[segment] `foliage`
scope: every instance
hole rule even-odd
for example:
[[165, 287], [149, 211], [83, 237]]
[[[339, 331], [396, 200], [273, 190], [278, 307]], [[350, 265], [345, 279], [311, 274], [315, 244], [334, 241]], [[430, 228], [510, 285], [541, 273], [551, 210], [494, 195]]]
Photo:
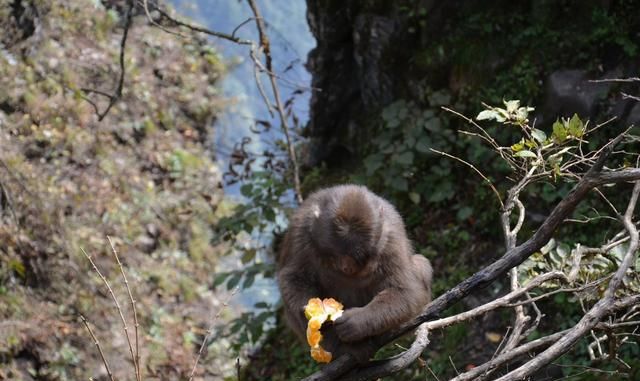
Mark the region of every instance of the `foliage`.
[[[433, 15], [420, 5], [408, 0], [401, 7], [410, 19], [408, 32], [416, 37], [418, 48], [411, 50], [417, 70], [422, 73], [452, 72], [452, 79], [468, 89], [463, 91], [471, 98], [468, 104], [476, 104], [483, 100], [498, 103], [503, 97], [519, 97], [528, 103], [536, 101], [542, 92], [542, 79], [555, 68], [578, 67], [593, 70], [627, 58], [632, 59], [637, 56], [639, 47], [638, 40], [633, 37], [638, 27], [638, 19], [632, 15], [638, 4], [632, 0], [617, 1], [606, 5], [593, 1], [523, 1], [515, 3], [503, 0], [480, 5], [468, 4], [456, 6], [456, 11], [440, 23], [433, 23]], [[437, 27], [437, 34], [444, 38], [417, 38], [431, 35]], [[463, 108], [457, 107], [458, 111], [468, 111]]]
[[[239, 264], [231, 269], [221, 269], [216, 272], [212, 283], [214, 287], [225, 285], [226, 289], [250, 289], [258, 277], [272, 283], [275, 271], [274, 260], [274, 237], [280, 237], [286, 225], [286, 205], [292, 202], [292, 192], [282, 174], [274, 169], [282, 167], [276, 163], [264, 162], [261, 169], [252, 169], [253, 167], [242, 164], [249, 172], [242, 175], [244, 179], [240, 188], [240, 192], [244, 199], [234, 205], [218, 223], [216, 227], [218, 234], [213, 238], [214, 243], [224, 242], [229, 248], [224, 254], [232, 258], [240, 258]], [[233, 349], [239, 352], [256, 345], [264, 339], [265, 330], [272, 326], [278, 306], [259, 302], [250, 309], [230, 321], [229, 325], [220, 327], [218, 337], [233, 337]], [[250, 155], [244, 159], [251, 162], [254, 160]], [[237, 178], [233, 177], [231, 181], [236, 182]]]
[[[148, 349], [149, 372], [160, 372], [177, 379], [189, 371], [193, 358], [190, 353], [200, 344], [186, 338], [210, 321], [213, 298], [209, 291], [210, 273], [227, 247], [211, 245], [214, 229], [227, 203], [217, 185], [222, 176], [206, 145], [211, 120], [223, 104], [215, 84], [226, 68], [217, 52], [200, 39], [185, 40], [150, 27], [137, 16], [130, 31], [125, 58], [126, 74], [123, 94], [102, 123], [98, 123], [90, 99], [102, 109], [107, 104], [103, 96], [80, 90], [85, 88], [108, 92], [116, 86], [122, 19], [116, 3], [81, 0], [0, 2], [0, 254], [0, 379], [87, 379], [97, 374], [102, 364], [77, 316], [82, 312], [93, 324], [108, 358], [119, 364], [127, 354], [118, 345], [118, 317], [79, 249], [83, 246], [104, 269], [107, 278], [117, 277], [105, 237], [109, 233], [122, 251], [124, 265], [134, 270], [130, 281], [135, 285], [142, 327], [151, 327], [152, 333], [142, 336]], [[209, 366], [234, 371], [219, 345], [212, 347]], [[131, 373], [127, 366], [116, 370], [117, 379], [127, 379]], [[35, 372], [29, 377], [24, 372], [27, 367]]]
[[[612, 247], [607, 251], [598, 251], [577, 243], [570, 245], [566, 243], [556, 241], [552, 239], [540, 252], [534, 254], [518, 268], [521, 283], [524, 283], [539, 274], [552, 271], [561, 271], [569, 275], [574, 265], [574, 258], [579, 255], [581, 260], [575, 281], [579, 284], [588, 284], [596, 280], [606, 279], [609, 274], [619, 267], [629, 244], [621, 243]], [[597, 283], [583, 293], [585, 302], [592, 303], [600, 299], [604, 290], [604, 284]], [[640, 278], [631, 276], [624, 281], [624, 290], [620, 293], [628, 295], [640, 293]], [[543, 286], [548, 289], [557, 289], [563, 287], [560, 282], [549, 282]], [[640, 273], [640, 258], [638, 258], [633, 269], [636, 273]]]

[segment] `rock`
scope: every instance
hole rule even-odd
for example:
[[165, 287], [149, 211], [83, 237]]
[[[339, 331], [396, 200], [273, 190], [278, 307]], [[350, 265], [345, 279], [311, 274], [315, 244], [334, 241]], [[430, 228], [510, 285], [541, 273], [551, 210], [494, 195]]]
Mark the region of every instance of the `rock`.
[[631, 125], [640, 126], [640, 102], [636, 102], [636, 103], [630, 111], [625, 120], [626, 125]]
[[584, 70], [559, 70], [552, 73], [548, 78], [546, 82], [546, 99], [543, 109], [543, 115], [551, 117], [569, 117], [576, 113], [583, 117], [589, 117], [595, 114], [599, 101], [607, 95], [611, 86], [611, 83], [599, 83], [589, 82], [589, 78], [588, 73]]
[[392, 101], [392, 78], [382, 63], [384, 51], [389, 44], [396, 27], [396, 23], [391, 18], [368, 14], [356, 16], [353, 34], [354, 50], [354, 58], [359, 78], [361, 99], [366, 108], [377, 107], [388, 104]]

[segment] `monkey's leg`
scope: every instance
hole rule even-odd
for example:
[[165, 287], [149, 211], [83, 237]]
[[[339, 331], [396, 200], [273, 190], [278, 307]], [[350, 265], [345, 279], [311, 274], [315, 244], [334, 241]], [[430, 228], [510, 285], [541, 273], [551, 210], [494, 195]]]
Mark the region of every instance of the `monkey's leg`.
[[412, 255], [412, 261], [414, 265], [413, 268], [418, 278], [426, 289], [429, 296], [422, 306], [420, 306], [421, 309], [432, 300], [432, 295], [431, 288], [432, 290], [433, 271], [432, 267], [428, 259], [421, 255]]

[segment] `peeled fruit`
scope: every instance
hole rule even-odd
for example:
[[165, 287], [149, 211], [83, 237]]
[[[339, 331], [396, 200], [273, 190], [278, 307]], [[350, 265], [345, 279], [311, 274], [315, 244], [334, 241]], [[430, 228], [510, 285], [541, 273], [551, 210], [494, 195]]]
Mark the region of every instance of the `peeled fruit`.
[[329, 352], [325, 351], [322, 347], [318, 346], [317, 348], [311, 348], [310, 354], [313, 359], [317, 362], [322, 363], [329, 363], [332, 359], [332, 354]]
[[319, 298], [311, 298], [308, 302], [304, 309], [305, 315], [308, 320], [307, 333], [307, 341], [311, 348], [310, 353], [311, 357], [316, 361], [322, 363], [326, 363], [330, 362], [332, 358], [332, 354], [323, 349], [320, 345], [322, 339], [322, 335], [320, 331], [323, 323], [328, 320], [334, 321], [342, 315], [344, 306], [333, 298], [326, 298], [322, 300]]

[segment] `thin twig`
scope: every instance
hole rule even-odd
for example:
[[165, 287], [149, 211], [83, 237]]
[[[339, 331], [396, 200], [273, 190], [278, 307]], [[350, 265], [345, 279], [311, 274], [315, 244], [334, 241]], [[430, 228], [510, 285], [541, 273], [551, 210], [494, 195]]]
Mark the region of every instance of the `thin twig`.
[[84, 248], [80, 248], [81, 251], [91, 264], [94, 271], [98, 274], [101, 279], [103, 283], [107, 288], [117, 310], [120, 317], [121, 321], [128, 345], [133, 364], [136, 371], [136, 375], [138, 378], [138, 372], [137, 374], [138, 366], [137, 359], [133, 349], [133, 346], [129, 335], [127, 323], [118, 300], [110, 284], [104, 275], [100, 271], [93, 260], [86, 252]]
[[136, 367], [136, 380], [141, 381], [140, 361], [139, 348], [139, 324], [137, 314], [136, 301], [133, 297], [131, 289], [122, 264], [120, 260], [114, 245], [110, 236], [107, 236], [109, 242], [112, 249], [113, 254], [119, 267], [120, 272], [122, 276], [129, 298], [134, 320], [135, 342], [135, 359], [134, 363]]
[[287, 115], [286, 117], [281, 98], [276, 76], [273, 72], [269, 38], [266, 33], [266, 26], [259, 10], [254, 0], [248, 0], [249, 5], [255, 17], [255, 22], [259, 35], [260, 47], [265, 58], [267, 73], [270, 80], [272, 92], [274, 96], [276, 109], [279, 115], [282, 129], [284, 133], [290, 161], [292, 166], [292, 175], [294, 183], [294, 189], [297, 201], [301, 204], [303, 200], [299, 175], [299, 168], [294, 145], [290, 134]]
[[499, 192], [488, 178], [472, 164], [456, 156], [449, 154], [448, 153], [431, 148], [428, 149], [433, 152], [441, 155], [458, 161], [466, 165], [472, 169], [489, 185], [499, 202], [501, 209], [504, 209], [504, 205], [501, 197]]
[[[120, 43], [119, 63], [120, 69], [120, 74], [115, 92], [111, 94], [98, 90], [90, 89], [83, 89], [81, 90], [87, 93], [95, 93], [106, 97], [110, 100], [103, 112], [98, 112], [98, 121], [102, 121], [117, 101], [121, 98], [124, 84], [125, 72], [125, 56], [126, 44], [133, 15], [133, 9], [135, 5], [135, 0], [129, 0], [129, 6], [127, 10], [123, 34]], [[89, 101], [89, 102], [97, 112], [98, 108], [96, 102]], [[88, 100], [88, 98], [83, 96], [84, 99]]]
[[617, 78], [607, 79], [589, 80], [589, 82], [595, 83], [614, 82], [623, 83], [640, 82], [640, 78], [638, 77], [631, 77], [629, 78]]
[[631, 95], [623, 92], [621, 92], [623, 99], [629, 99], [640, 102], [640, 97]]
[[197, 355], [189, 377], [189, 381], [192, 381], [197, 367], [199, 363], [201, 357], [204, 352], [204, 349], [214, 329], [214, 324], [217, 320], [223, 311], [228, 305], [232, 297], [236, 294], [239, 289], [238, 287], [235, 287], [220, 308], [214, 317], [211, 323], [210, 327], [207, 331], [205, 337], [204, 337]]
[[[216, 31], [208, 29], [204, 27], [184, 22], [173, 17], [167, 12], [161, 8], [156, 1], [149, 2], [148, 0], [139, 0], [139, 2], [145, 1], [155, 10], [162, 16], [177, 26], [183, 27], [192, 31], [206, 34], [215, 37], [230, 41], [237, 44], [244, 45], [250, 45], [254, 43], [250, 40], [244, 39], [239, 38], [234, 35]], [[175, 32], [171, 33], [175, 35]]]
[[92, 329], [90, 327], [87, 321], [83, 315], [80, 315], [80, 318], [83, 323], [88, 331], [94, 342], [99, 352], [99, 354], [101, 358], [106, 371], [111, 381], [115, 381], [114, 377], [111, 371], [107, 360], [102, 349], [98, 340]]

